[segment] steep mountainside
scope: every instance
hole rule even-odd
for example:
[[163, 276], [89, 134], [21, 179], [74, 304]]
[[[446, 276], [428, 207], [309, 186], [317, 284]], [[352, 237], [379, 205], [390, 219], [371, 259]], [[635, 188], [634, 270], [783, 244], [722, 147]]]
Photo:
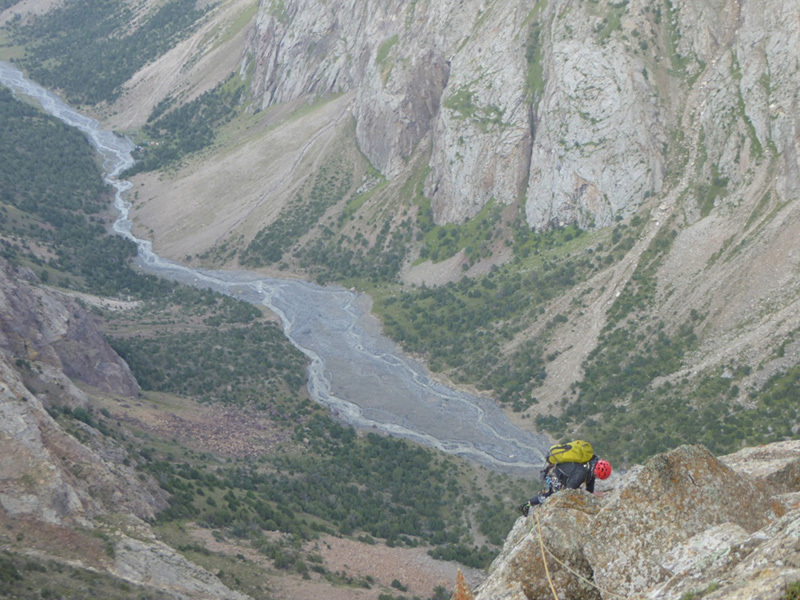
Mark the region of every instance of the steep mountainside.
[[[75, 385], [84, 382], [97, 392], [128, 399], [137, 394], [138, 388], [125, 363], [109, 347], [91, 316], [70, 298], [39, 286], [31, 271], [16, 271], [0, 258], [0, 414], [0, 482], [0, 520], [3, 524], [3, 587], [23, 578], [9, 560], [12, 552], [29, 556], [24, 570], [48, 570], [36, 562], [54, 560], [78, 572], [104, 573], [127, 593], [168, 591], [171, 598], [244, 598], [155, 538], [146, 522], [168, 506], [168, 495], [153, 478], [135, 470], [127, 450], [108, 436], [101, 435], [92, 416], [94, 399]], [[53, 417], [66, 410], [75, 418], [70, 428], [58, 423]], [[50, 567], [59, 572], [66, 567]]]
[[[574, 406], [558, 422], [539, 421], [556, 435], [636, 402], [644, 384], [657, 391], [648, 402], [667, 405], [694, 394], [704, 380], [728, 381], [726, 393], [746, 411], [769, 378], [797, 364], [797, 256], [792, 247], [798, 235], [797, 195], [800, 176], [798, 157], [798, 6], [779, 0], [766, 9], [762, 3], [732, 1], [684, 2], [513, 2], [324, 4], [300, 1], [263, 4], [245, 64], [254, 64], [253, 91], [260, 106], [351, 91], [357, 144], [372, 165], [392, 183], [403, 179], [410, 168], [425, 181], [422, 190], [438, 223], [461, 223], [499, 205], [519, 203], [529, 228], [540, 229], [569, 224], [607, 232], [617, 223], [610, 238], [596, 234], [580, 248], [596, 255], [595, 273], [545, 306], [546, 313], [502, 349], [513, 353], [533, 339], [543, 344], [547, 375], [535, 395], [547, 412], [559, 413], [558, 403]], [[447, 280], [463, 268], [468, 275], [480, 276], [481, 255], [466, 241], [460, 259], [438, 268]], [[617, 414], [601, 436], [609, 442], [636, 424]], [[507, 260], [500, 243], [492, 242], [486, 266]], [[401, 325], [394, 332], [404, 340], [425, 332]], [[709, 429], [688, 436], [695, 441], [717, 436]], [[675, 394], [667, 388], [688, 380], [695, 382]], [[410, 319], [425, 306], [420, 302], [401, 317]], [[524, 264], [511, 277], [523, 278], [532, 266]], [[664, 417], [640, 411], [640, 418], [651, 422]], [[461, 359], [447, 360], [456, 377]], [[514, 213], [507, 210], [499, 220], [511, 221]], [[583, 435], [598, 435], [595, 423]], [[702, 399], [691, 408], [705, 409]]]
[[[255, 65], [253, 90], [262, 107], [301, 97], [356, 90], [353, 109], [359, 146], [373, 165], [389, 178], [397, 175], [413, 152], [425, 147], [431, 151], [425, 188], [440, 222], [457, 222], [475, 215], [493, 197], [503, 203], [524, 200], [529, 225], [537, 228], [576, 221], [582, 226], [606, 226], [633, 213], [649, 197], [672, 188], [689, 153], [700, 150], [703, 162], [692, 164], [697, 182], [724, 177], [730, 194], [740, 189], [762, 171], [759, 167], [779, 157], [778, 195], [791, 198], [800, 183], [794, 147], [797, 129], [797, 6], [778, 1], [767, 11], [760, 3], [718, 0], [695, 3], [605, 2], [576, 0], [568, 2], [377, 2], [334, 4], [299, 1], [263, 3], [250, 48]], [[773, 182], [761, 182], [759, 193], [765, 193]]]
[[[454, 381], [480, 389], [513, 410], [520, 423], [552, 434], [592, 437], [616, 459], [639, 460], [682, 443], [703, 442], [716, 452], [797, 435], [798, 412], [791, 399], [800, 349], [798, 295], [798, 88], [798, 6], [789, 0], [677, 2], [570, 0], [563, 2], [377, 2], [323, 3], [300, 0], [230, 1], [198, 8], [197, 18], [171, 37], [172, 49], [147, 63], [95, 108], [107, 122], [135, 129], [141, 160], [132, 195], [135, 229], [168, 258], [348, 283], [371, 291], [389, 333]], [[3, 12], [18, 41], [46, 58], [51, 42], [37, 38], [38, 22], [23, 2]], [[154, 4], [135, 7], [143, 16], [124, 27], [144, 33], [163, 11]], [[91, 77], [118, 71], [102, 57]], [[59, 56], [45, 63], [55, 78]]]

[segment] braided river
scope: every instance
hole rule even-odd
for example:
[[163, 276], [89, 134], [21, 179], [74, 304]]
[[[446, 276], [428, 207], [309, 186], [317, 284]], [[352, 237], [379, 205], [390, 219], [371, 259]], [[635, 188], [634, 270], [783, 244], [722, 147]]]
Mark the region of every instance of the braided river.
[[280, 317], [286, 338], [308, 357], [308, 389], [312, 398], [327, 407], [336, 418], [362, 430], [369, 430], [412, 440], [473, 461], [496, 471], [526, 475], [538, 470], [551, 441], [516, 427], [493, 400], [448, 387], [432, 379], [424, 366], [404, 354], [397, 344], [381, 334], [379, 321], [369, 312], [370, 302], [367, 296], [337, 286], [321, 286], [301, 280], [269, 278], [253, 272], [191, 268], [160, 257], [154, 253], [151, 242], [133, 236], [126, 194], [132, 184], [118, 176], [133, 164], [131, 153], [134, 147], [130, 140], [103, 129], [99, 122], [74, 110], [52, 93], [27, 79], [11, 64], [0, 62], [0, 82], [15, 93], [35, 100], [48, 113], [83, 132], [102, 158], [105, 179], [115, 190], [115, 205], [119, 215], [113, 226], [114, 232], [133, 241], [138, 247], [136, 264], [142, 271], [200, 288], [208, 288], [251, 303], [266, 306]]

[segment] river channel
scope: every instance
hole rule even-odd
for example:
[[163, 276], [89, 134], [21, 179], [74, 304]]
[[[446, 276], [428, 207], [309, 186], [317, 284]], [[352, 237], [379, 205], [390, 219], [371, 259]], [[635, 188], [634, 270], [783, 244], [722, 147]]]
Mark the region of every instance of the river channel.
[[493, 400], [448, 387], [433, 380], [421, 364], [405, 355], [393, 341], [381, 335], [378, 321], [369, 311], [369, 297], [335, 286], [320, 286], [300, 280], [267, 278], [255, 272], [195, 269], [162, 258], [153, 252], [151, 241], [134, 237], [126, 194], [132, 185], [117, 176], [134, 163], [131, 154], [134, 147], [130, 141], [102, 128], [97, 121], [74, 110], [49, 91], [26, 79], [21, 72], [8, 63], [0, 62], [0, 82], [16, 93], [34, 99], [47, 112], [83, 132], [102, 157], [106, 181], [116, 189], [115, 204], [120, 216], [113, 226], [115, 232], [135, 242], [138, 248], [137, 264], [143, 271], [197, 287], [208, 288], [253, 303], [267, 306], [280, 317], [286, 337], [309, 358], [308, 389], [313, 399], [327, 406], [335, 417], [361, 430], [372, 430], [415, 441], [476, 462], [496, 471], [531, 475], [542, 463], [549, 440], [515, 427]]

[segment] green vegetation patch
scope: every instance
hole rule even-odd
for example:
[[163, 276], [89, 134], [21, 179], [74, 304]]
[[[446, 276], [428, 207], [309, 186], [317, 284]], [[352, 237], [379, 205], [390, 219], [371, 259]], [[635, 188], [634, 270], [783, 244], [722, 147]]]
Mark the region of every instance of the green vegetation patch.
[[287, 10], [285, 5], [284, 0], [270, 0], [268, 7], [268, 12], [277, 20], [282, 23], [286, 23], [291, 18]]
[[250, 323], [246, 325], [216, 325], [221, 318], [214, 316], [206, 320], [211, 327], [203, 331], [193, 332], [158, 333], [111, 339], [112, 346], [125, 359], [141, 386], [145, 389], [193, 397], [203, 401], [214, 401], [237, 404], [250, 404], [264, 408], [272, 405], [276, 398], [299, 398], [305, 381], [303, 376], [306, 360], [301, 352], [288, 344], [281, 330], [273, 323]]
[[[118, 0], [73, 0], [27, 22], [15, 24], [13, 31], [15, 42], [26, 45], [25, 57], [18, 61], [31, 77], [48, 88], [62, 90], [70, 102], [94, 104], [113, 101], [120, 95], [122, 85], [134, 75], [141, 67], [163, 55], [191, 33], [205, 12], [196, 8], [196, 0], [169, 0], [152, 14], [144, 16], [141, 20], [128, 3]], [[139, 22], [135, 28], [130, 28], [133, 22]]]
[[546, 376], [543, 348], [551, 328], [566, 319], [562, 314], [545, 326], [541, 337], [525, 340], [510, 354], [502, 348], [535, 321], [549, 301], [584, 278], [596, 268], [588, 257], [561, 256], [565, 245], [582, 234], [576, 227], [537, 234], [520, 225], [514, 242], [515, 262], [503, 267], [494, 267], [488, 275], [477, 278], [464, 277], [460, 281], [432, 288], [425, 287], [376, 298], [375, 309], [382, 317], [387, 333], [410, 351], [424, 355], [433, 371], [449, 370], [454, 378], [494, 392], [500, 402], [511, 404], [514, 409], [521, 410], [536, 401], [532, 394]]
[[613, 33], [622, 29], [622, 16], [627, 12], [628, 0], [622, 0], [621, 2], [613, 3], [609, 3], [609, 11], [595, 27], [595, 31], [598, 41], [604, 42], [610, 38]]
[[397, 44], [399, 40], [398, 35], [395, 34], [391, 37], [387, 39], [379, 46], [376, 56], [376, 64], [382, 68], [387, 59], [392, 48]]
[[[330, 227], [323, 227], [318, 238], [298, 249], [295, 253], [302, 268], [319, 283], [348, 280], [362, 287], [366, 284], [396, 280], [405, 259], [419, 233], [419, 223], [414, 218], [409, 208], [384, 207], [381, 200], [387, 197], [385, 182], [380, 182], [370, 191], [351, 198], [345, 209]], [[418, 165], [394, 196], [418, 203], [423, 202], [424, 181], [429, 171], [427, 167]], [[370, 222], [365, 227], [359, 223], [355, 233], [348, 233], [352, 218], [361, 221], [365, 215], [356, 211], [375, 195], [376, 200], [370, 208], [365, 211]], [[380, 217], [369, 217], [370, 213], [380, 212]], [[375, 172], [370, 177], [378, 178]], [[395, 209], [401, 214], [395, 216]]]
[[163, 294], [172, 284], [136, 274], [127, 264], [136, 252], [135, 244], [120, 237], [108, 235], [102, 215], [110, 202], [110, 189], [104, 184], [93, 149], [80, 132], [18, 100], [5, 88], [0, 88], [0, 188], [0, 234], [5, 237], [0, 242], [0, 255], [13, 263], [31, 266], [43, 280], [69, 287], [108, 294]]
[[413, 224], [411, 219], [404, 219], [393, 229], [390, 221], [386, 221], [377, 233], [372, 244], [362, 233], [358, 232], [352, 236], [338, 235], [330, 228], [323, 229], [320, 237], [296, 252], [300, 265], [316, 281], [322, 284], [332, 281], [347, 279], [375, 283], [395, 280], [399, 272], [413, 238]]
[[[664, 0], [666, 11], [665, 17], [661, 19], [661, 11], [659, 6], [655, 10], [657, 17], [656, 24], [664, 24], [665, 51], [670, 61], [671, 73], [676, 76], [687, 80], [688, 85], [692, 86], [706, 65], [693, 53], [685, 56], [680, 54], [678, 48], [681, 41], [681, 34], [677, 25], [679, 18], [679, 7], [670, 0]], [[693, 65], [697, 66], [694, 75], [689, 76], [689, 71]]]
[[785, 593], [781, 600], [800, 600], [800, 580], [786, 586]]
[[501, 209], [497, 202], [493, 200], [486, 204], [476, 216], [462, 225], [450, 224], [439, 226], [433, 225], [429, 202], [426, 198], [426, 203], [419, 209], [427, 214], [418, 221], [422, 224], [430, 222], [430, 227], [422, 227], [427, 229], [420, 252], [420, 260], [430, 260], [435, 263], [452, 257], [463, 248], [470, 263], [491, 256], [493, 242], [501, 233], [499, 226]]
[[98, 214], [105, 206], [101, 196], [107, 189], [97, 166], [94, 151], [82, 134], [59, 121], [16, 99], [6, 87], [0, 87], [0, 122], [4, 123], [0, 131], [0, 201], [17, 207], [24, 211], [55, 219], [57, 214], [82, 211], [88, 214]]
[[592, 439], [607, 457], [625, 464], [640, 463], [654, 454], [688, 443], [701, 443], [717, 454], [732, 452], [744, 444], [755, 445], [796, 437], [792, 430], [800, 415], [795, 399], [800, 373], [800, 368], [793, 368], [773, 377], [759, 390], [752, 391], [748, 403], [735, 402], [742, 395], [741, 382], [750, 372], [750, 367], [733, 365], [701, 374], [678, 376], [697, 349], [696, 329], [705, 318], [695, 310], [684, 323], [667, 323], [654, 317], [649, 313], [657, 305], [656, 271], [670, 247], [675, 233], [664, 227], [645, 251], [633, 276], [608, 312], [608, 322], [596, 346], [583, 365], [584, 379], [575, 385], [570, 397], [563, 399], [564, 410], [560, 416], [538, 416], [537, 425], [557, 438], [577, 436]]
[[0, 553], [0, 597], [24, 600], [57, 599], [72, 600], [80, 600], [86, 598], [101, 598], [111, 600], [132, 600], [142, 598], [153, 600], [170, 600], [175, 596], [149, 587], [138, 586], [104, 573], [50, 560], [46, 560], [5, 550]]
[[130, 176], [136, 173], [161, 169], [176, 163], [186, 156], [207, 148], [215, 141], [218, 130], [238, 114], [242, 98], [246, 91], [246, 82], [236, 74], [231, 74], [227, 79], [192, 101], [175, 108], [175, 98], [168, 97], [161, 101], [153, 110], [144, 128], [138, 135], [140, 139], [133, 156], [136, 160], [136, 164], [126, 172], [124, 176]]
[[756, 160], [761, 160], [764, 156], [764, 148], [759, 138], [755, 126], [747, 113], [747, 109], [741, 86], [742, 76], [741, 67], [735, 53], [731, 53], [731, 67], [732, 75], [737, 84], [737, 107], [739, 115], [747, 131], [751, 144], [751, 151]]
[[538, 22], [533, 22], [530, 27], [526, 44], [526, 50], [525, 55], [528, 68], [526, 75], [526, 87], [527, 95], [530, 101], [536, 102], [543, 92], [545, 83], [544, 79], [544, 75], [542, 43], [542, 24]]
[[[499, 548], [476, 543], [466, 524], [468, 513], [494, 541], [503, 540], [515, 518], [507, 503], [509, 495], [527, 493], [518, 480], [499, 475], [493, 484], [493, 498], [465, 488], [465, 477], [457, 460], [437, 458], [431, 450], [407, 442], [370, 433], [360, 438], [352, 428], [338, 424], [313, 410], [295, 425], [295, 441], [306, 449], [302, 453], [288, 452], [226, 465], [196, 461], [179, 463], [149, 449], [142, 454], [144, 470], [152, 474], [172, 496], [170, 507], [159, 516], [160, 525], [193, 521], [223, 537], [247, 540], [271, 560], [276, 568], [308, 575], [313, 571], [331, 577], [323, 568], [315, 568], [315, 558], [302, 550], [302, 544], [323, 534], [351, 535], [368, 544], [382, 538], [388, 546], [434, 545], [441, 552], [471, 566], [486, 567]], [[266, 536], [271, 530], [288, 534], [281, 539]]]
[[327, 209], [343, 200], [351, 190], [352, 180], [350, 173], [338, 160], [325, 165], [316, 172], [313, 186], [307, 194], [298, 193], [273, 223], [260, 231], [241, 254], [242, 263], [249, 266], [258, 266], [276, 263], [282, 259], [285, 251], [294, 244], [317, 224]]
[[476, 95], [468, 86], [461, 86], [453, 93], [446, 98], [443, 103], [444, 107], [450, 110], [455, 118], [461, 120], [468, 120], [485, 130], [491, 125], [503, 125], [504, 110], [492, 104], [485, 106], [478, 105]]
[[713, 165], [713, 172], [710, 184], [702, 184], [697, 187], [697, 198], [698, 206], [703, 217], [708, 216], [715, 206], [718, 199], [727, 195], [727, 187], [729, 179], [721, 175], [717, 165]]

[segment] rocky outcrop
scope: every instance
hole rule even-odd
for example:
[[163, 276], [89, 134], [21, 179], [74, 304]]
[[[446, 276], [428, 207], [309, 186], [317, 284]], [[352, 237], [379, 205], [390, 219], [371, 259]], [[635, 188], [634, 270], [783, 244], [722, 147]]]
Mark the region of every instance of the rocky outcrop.
[[103, 336], [90, 313], [80, 307], [74, 299], [52, 290], [30, 283], [38, 281], [30, 270], [15, 271], [4, 261], [0, 260], [0, 312], [4, 316], [0, 323], [0, 352], [7, 360], [27, 367], [24, 371], [44, 388], [54, 381], [62, 386], [67, 385], [63, 380], [63, 375], [112, 394], [134, 397], [138, 394], [139, 388], [126, 363], [113, 350]]
[[[65, 432], [47, 412], [41, 402], [24, 384], [15, 369], [4, 360], [0, 359], [0, 507], [11, 515], [27, 515], [52, 523], [86, 523], [95, 516], [111, 511], [149, 519], [166, 506], [166, 495], [151, 479], [142, 480], [133, 469], [123, 463], [128, 452], [110, 442], [117, 449], [117, 460], [106, 460], [95, 450]], [[85, 427], [87, 437], [99, 436], [93, 428]]]
[[757, 597], [778, 600], [788, 584], [800, 579], [800, 547], [797, 542], [800, 525], [800, 511], [781, 499], [795, 484], [795, 471], [800, 465], [798, 441], [746, 451], [718, 461], [703, 446], [684, 446], [655, 458], [614, 481], [614, 489], [599, 498], [578, 490], [556, 494], [528, 517], [519, 519], [476, 594], [477, 600], [527, 599], [549, 597], [553, 590], [561, 599], [617, 598], [680, 599], [691, 593], [715, 591], [709, 598], [732, 600]]
[[82, 428], [88, 443], [84, 444], [64, 431], [45, 409], [44, 399], [48, 406], [90, 407], [89, 397], [72, 383], [71, 376], [104, 391], [124, 395], [135, 395], [139, 389], [127, 366], [110, 347], [89, 315], [74, 302], [57, 293], [33, 284], [35, 276], [28, 270], [16, 271], [5, 262], [0, 265], [0, 307], [3, 316], [0, 322], [0, 505], [9, 515], [27, 515], [52, 523], [83, 523], [103, 512], [118, 511], [149, 519], [166, 506], [166, 494], [151, 480], [142, 481], [133, 468], [124, 464], [127, 452], [89, 426], [76, 422], [76, 428]]
[[646, 199], [668, 187], [667, 168], [684, 169], [685, 143], [699, 133], [703, 163], [695, 165], [698, 184], [723, 180], [730, 191], [749, 184], [754, 167], [771, 156], [779, 157], [778, 187], [783, 198], [795, 195], [800, 187], [796, 143], [799, 69], [794, 59], [800, 47], [796, 25], [800, 8], [786, 0], [770, 0], [767, 5], [729, 0], [676, 1], [655, 8], [646, 0], [582, 2], [415, 1], [322, 3], [303, 0], [263, 3], [247, 54], [255, 63], [253, 90], [263, 106], [354, 89], [357, 142], [374, 166], [391, 178], [401, 173], [414, 151], [429, 152], [426, 188], [438, 222], [457, 222], [474, 215], [493, 198], [503, 203], [523, 201], [529, 225], [539, 227], [576, 222], [583, 226], [603, 226], [634, 212]]
[[250, 597], [229, 589], [217, 577], [186, 559], [170, 547], [160, 542], [151, 540], [144, 541], [124, 536], [115, 542], [115, 562], [111, 572], [122, 579], [137, 584], [172, 593], [175, 597], [183, 599], [246, 600]]
[[[179, 599], [209, 599], [244, 600], [248, 597], [227, 588], [218, 578], [189, 561], [165, 544], [158, 542], [146, 522], [167, 506], [168, 495], [152, 478], [130, 466], [130, 457], [126, 449], [88, 424], [76, 420], [62, 427], [44, 407], [64, 407], [89, 409], [92, 399], [71, 382], [72, 377], [102, 391], [123, 396], [136, 394], [139, 388], [126, 366], [106, 342], [90, 315], [71, 299], [38, 285], [31, 271], [14, 269], [4, 262], [0, 266], [0, 488], [0, 520], [73, 540], [71, 550], [80, 553], [75, 545], [82, 536], [63, 533], [70, 531], [95, 531], [110, 542], [112, 561], [88, 557], [71, 565], [104, 569], [121, 580], [164, 591]], [[42, 558], [60, 560], [57, 549], [52, 552], [34, 551]]]
[[791, 440], [757, 447], [746, 448], [736, 453], [720, 458], [721, 462], [736, 471], [767, 482], [772, 492], [781, 496], [800, 492], [800, 440]]

